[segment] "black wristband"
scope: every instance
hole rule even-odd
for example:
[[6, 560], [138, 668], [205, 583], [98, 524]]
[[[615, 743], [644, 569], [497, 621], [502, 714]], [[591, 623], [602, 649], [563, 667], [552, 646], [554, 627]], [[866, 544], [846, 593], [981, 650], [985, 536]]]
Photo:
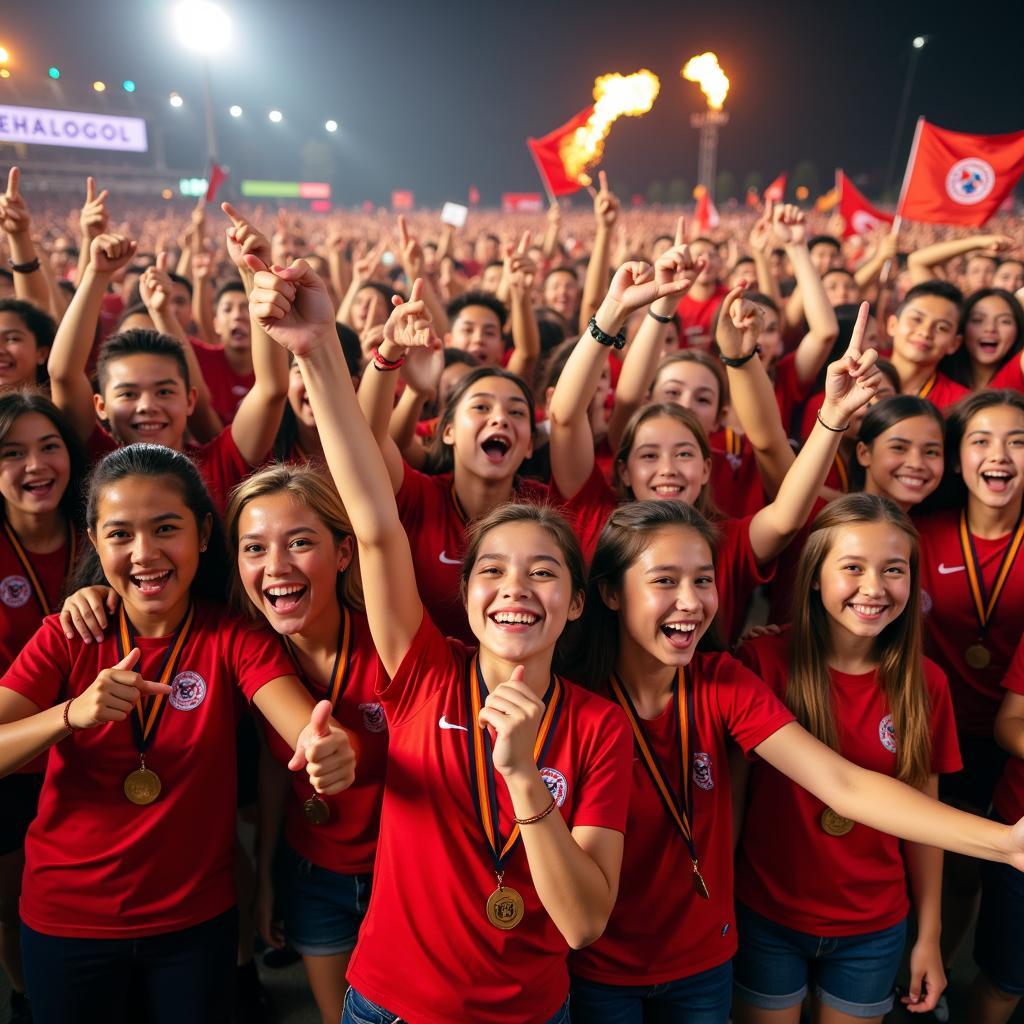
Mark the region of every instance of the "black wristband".
[[25, 263], [17, 264], [12, 260], [8, 259], [8, 264], [13, 272], [25, 274], [32, 273], [40, 269], [40, 260], [38, 256], [30, 261]]
[[755, 356], [760, 354], [761, 348], [758, 343], [751, 352], [744, 356], [739, 358], [733, 358], [727, 357], [719, 353], [719, 360], [726, 366], [730, 368], [739, 368], [743, 366]]
[[817, 422], [830, 432], [839, 433], [844, 433], [848, 430], [850, 425], [849, 422], [844, 426], [839, 427], [833, 426], [826, 422], [821, 416], [820, 409], [816, 413]]
[[648, 315], [661, 324], [667, 324], [673, 321], [673, 316], [665, 316], [655, 313], [651, 307], [648, 311]]
[[591, 335], [599, 344], [620, 350], [626, 345], [626, 337], [623, 329], [616, 335], [610, 335], [601, 330], [596, 321], [596, 317], [592, 317], [589, 322], [588, 328]]

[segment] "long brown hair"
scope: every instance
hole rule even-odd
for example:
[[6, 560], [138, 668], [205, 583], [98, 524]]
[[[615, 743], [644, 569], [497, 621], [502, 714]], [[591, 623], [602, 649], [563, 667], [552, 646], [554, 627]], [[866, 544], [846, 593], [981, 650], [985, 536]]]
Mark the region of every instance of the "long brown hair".
[[931, 773], [931, 739], [929, 705], [924, 673], [919, 572], [919, 535], [907, 515], [888, 498], [855, 492], [833, 501], [817, 516], [799, 561], [793, 596], [791, 660], [785, 701], [800, 723], [820, 741], [837, 750], [838, 744], [825, 639], [829, 631], [829, 618], [822, 602], [819, 586], [821, 566], [834, 545], [837, 533], [842, 527], [882, 522], [905, 534], [910, 543], [910, 591], [905, 609], [876, 639], [878, 681], [892, 716], [897, 742], [897, 777], [910, 785], [922, 787]]

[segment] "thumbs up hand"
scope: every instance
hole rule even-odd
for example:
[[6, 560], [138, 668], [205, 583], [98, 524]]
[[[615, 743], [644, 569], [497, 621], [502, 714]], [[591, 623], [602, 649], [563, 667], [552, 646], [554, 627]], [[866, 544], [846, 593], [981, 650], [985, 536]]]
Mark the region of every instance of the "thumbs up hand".
[[319, 702], [314, 708], [308, 724], [300, 733], [295, 745], [295, 752], [288, 764], [289, 770], [298, 771], [305, 768], [314, 789], [319, 794], [328, 795], [340, 792], [352, 785], [355, 777], [355, 753], [348, 733], [331, 718], [332, 708], [330, 701], [324, 700]]

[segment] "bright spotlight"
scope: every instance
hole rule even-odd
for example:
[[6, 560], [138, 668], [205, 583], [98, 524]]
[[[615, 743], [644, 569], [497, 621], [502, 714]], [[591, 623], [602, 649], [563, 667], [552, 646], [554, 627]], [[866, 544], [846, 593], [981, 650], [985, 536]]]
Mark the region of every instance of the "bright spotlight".
[[920, 49], [924, 47], [926, 43], [926, 37], [922, 36], [917, 36], [913, 38], [912, 44], [915, 49]]
[[92, 83], [92, 87], [97, 93], [101, 93], [106, 90], [106, 86], [104, 82], [100, 81], [95, 81]]
[[48, 70], [48, 74], [51, 79], [56, 80], [60, 78], [61, 73], [59, 68], [55, 66], [51, 66]]
[[283, 114], [278, 110], [274, 109], [269, 112], [268, 116], [269, 120], [273, 123], [280, 123], [283, 119]]
[[169, 102], [172, 107], [177, 108], [182, 107], [184, 102], [182, 97], [176, 92], [172, 92], [169, 97]]
[[331, 133], [335, 133], [338, 129], [338, 121], [330, 119], [325, 122], [325, 128], [327, 132]]
[[243, 113], [243, 109], [239, 105], [235, 104], [229, 108], [229, 113], [233, 118], [237, 118], [241, 117]]
[[185, 47], [205, 55], [211, 55], [224, 49], [230, 41], [231, 29], [231, 19], [222, 8], [208, 0], [183, 0], [174, 10], [175, 25], [179, 39]]
[[0, 63], [8, 63], [10, 55], [8, 51], [4, 48], [0, 46]]
[[122, 86], [125, 92], [130, 93], [134, 93], [136, 90], [136, 85], [134, 81], [129, 79], [123, 80]]

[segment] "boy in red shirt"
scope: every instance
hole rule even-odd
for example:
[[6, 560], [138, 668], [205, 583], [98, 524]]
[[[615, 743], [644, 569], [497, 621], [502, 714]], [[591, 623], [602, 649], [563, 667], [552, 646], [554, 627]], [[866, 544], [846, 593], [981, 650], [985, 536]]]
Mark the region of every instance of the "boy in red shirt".
[[231, 423], [240, 404], [255, 382], [251, 342], [252, 338], [246, 291], [241, 280], [229, 280], [220, 286], [215, 296], [213, 326], [218, 344], [210, 344], [194, 338], [190, 339], [196, 358], [210, 393], [210, 403], [224, 425]]

